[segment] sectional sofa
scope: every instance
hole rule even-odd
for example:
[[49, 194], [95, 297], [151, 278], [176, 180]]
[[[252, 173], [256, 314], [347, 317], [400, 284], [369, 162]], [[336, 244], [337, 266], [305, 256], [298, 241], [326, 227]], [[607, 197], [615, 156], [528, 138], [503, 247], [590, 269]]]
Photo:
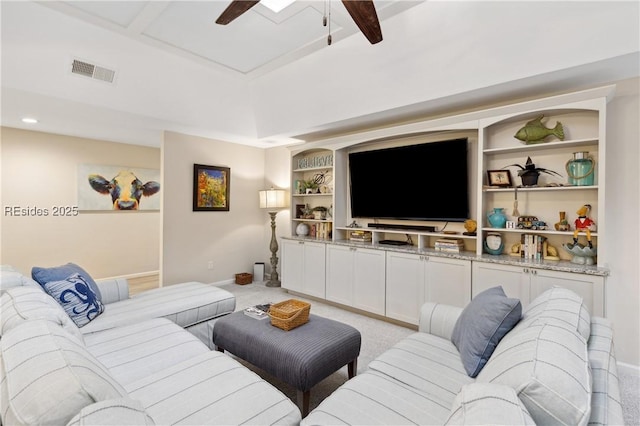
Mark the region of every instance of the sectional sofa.
[[[368, 425], [437, 424], [548, 425], [624, 425], [611, 326], [607, 320], [590, 316], [578, 294], [556, 286], [537, 297], [524, 311], [515, 313], [514, 328], [500, 330], [500, 324], [515, 311], [504, 311], [496, 316], [497, 309], [491, 307], [480, 314], [472, 309], [478, 296], [465, 309], [427, 302], [422, 308], [418, 332], [407, 337], [372, 361], [365, 372], [346, 382], [326, 399], [302, 421], [301, 425], [326, 425], [349, 424]], [[481, 340], [471, 331], [488, 322], [492, 316], [497, 317], [498, 326], [486, 328], [491, 336], [501, 331], [504, 336], [497, 342], [485, 342], [473, 356], [467, 358], [466, 346], [456, 339], [456, 331], [466, 331], [470, 340]]]
[[80, 328], [62, 307], [34, 281], [9, 267], [0, 269], [0, 333], [0, 417], [3, 425], [84, 425], [107, 424], [121, 425], [184, 424], [272, 424], [297, 425], [301, 418], [299, 409], [281, 392], [229, 356], [210, 350], [208, 335], [216, 318], [234, 310], [236, 301], [231, 294], [219, 288], [197, 283], [180, 284], [146, 292], [129, 298], [126, 280], [97, 281], [104, 310]]

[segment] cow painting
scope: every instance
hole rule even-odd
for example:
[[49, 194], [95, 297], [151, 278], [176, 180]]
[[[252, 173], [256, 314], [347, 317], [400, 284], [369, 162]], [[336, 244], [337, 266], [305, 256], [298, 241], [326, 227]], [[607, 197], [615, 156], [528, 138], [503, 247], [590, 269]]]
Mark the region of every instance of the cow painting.
[[116, 176], [109, 180], [98, 174], [90, 174], [88, 178], [89, 183], [94, 190], [101, 194], [111, 195], [113, 210], [138, 210], [140, 205], [140, 201], [143, 196], [148, 197], [157, 193], [160, 189], [160, 184], [155, 181], [150, 181], [143, 183], [135, 174], [130, 171], [122, 170]]

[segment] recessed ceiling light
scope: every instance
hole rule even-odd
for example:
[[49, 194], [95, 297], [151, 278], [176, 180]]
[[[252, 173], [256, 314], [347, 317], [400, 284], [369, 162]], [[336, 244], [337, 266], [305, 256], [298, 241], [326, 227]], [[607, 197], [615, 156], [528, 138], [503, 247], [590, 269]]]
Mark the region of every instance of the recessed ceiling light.
[[293, 3], [296, 0], [261, 0], [261, 2], [260, 3], [276, 13], [278, 13], [285, 8]]
[[25, 117], [20, 120], [24, 123], [30, 124], [34, 124], [38, 123], [38, 120], [34, 118], [29, 117]]

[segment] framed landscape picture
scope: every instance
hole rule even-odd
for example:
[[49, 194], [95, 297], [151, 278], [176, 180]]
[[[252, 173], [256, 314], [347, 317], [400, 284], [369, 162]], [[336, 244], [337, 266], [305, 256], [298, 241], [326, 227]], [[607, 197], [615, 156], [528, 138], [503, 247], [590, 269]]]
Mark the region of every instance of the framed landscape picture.
[[194, 164], [193, 204], [193, 211], [229, 211], [230, 179], [230, 168], [226, 167], [210, 166], [206, 165]]

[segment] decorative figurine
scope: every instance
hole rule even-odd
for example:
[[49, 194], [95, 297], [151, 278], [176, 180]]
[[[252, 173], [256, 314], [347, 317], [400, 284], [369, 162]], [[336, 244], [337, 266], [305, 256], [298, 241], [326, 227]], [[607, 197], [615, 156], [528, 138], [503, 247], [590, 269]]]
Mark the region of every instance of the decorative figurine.
[[[562, 244], [563, 248], [569, 253], [573, 255], [572, 262], [578, 264], [587, 265], [591, 265], [595, 264], [595, 258], [597, 251], [593, 245], [591, 239], [591, 231], [595, 231], [596, 227], [595, 222], [588, 217], [591, 209], [591, 205], [585, 204], [577, 211], [578, 217], [575, 221], [575, 230], [573, 234], [573, 243]], [[587, 237], [588, 247], [578, 243], [578, 234], [581, 232], [585, 232]]]
[[462, 234], [464, 235], [468, 235], [473, 236], [471, 235], [476, 235], [477, 226], [477, 222], [475, 220], [471, 219], [467, 219], [464, 223], [464, 227], [466, 231]]
[[568, 222], [566, 218], [566, 212], [560, 210], [559, 215], [559, 222], [557, 222], [554, 226], [557, 231], [569, 231], [570, 227]]
[[543, 114], [535, 119], [527, 122], [525, 126], [518, 130], [514, 137], [528, 144], [539, 143], [543, 142], [546, 137], [551, 135], [556, 136], [559, 140], [564, 140], [564, 131], [561, 122], [557, 122], [555, 128], [548, 128], [543, 125], [542, 120], [544, 116]]
[[575, 230], [573, 234], [573, 243], [577, 245], [578, 238], [578, 234], [583, 231], [586, 232], [588, 244], [590, 248], [593, 248], [591, 238], [591, 231], [596, 231], [596, 224], [589, 216], [591, 209], [591, 205], [585, 204], [577, 211], [578, 217], [575, 221]]

